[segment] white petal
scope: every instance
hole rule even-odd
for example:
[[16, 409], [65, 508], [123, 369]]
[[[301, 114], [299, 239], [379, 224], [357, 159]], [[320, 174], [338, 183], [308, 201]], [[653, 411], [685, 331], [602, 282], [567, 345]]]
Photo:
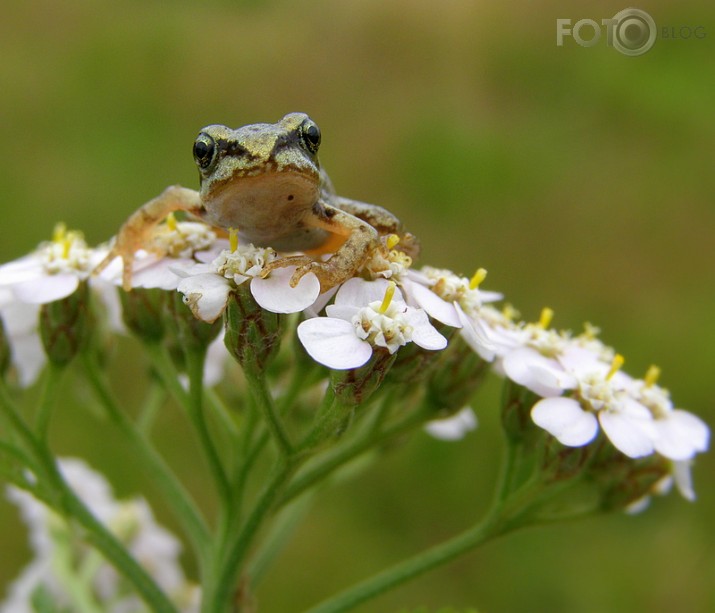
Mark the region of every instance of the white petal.
[[30, 255], [0, 266], [0, 285], [11, 285], [34, 279], [45, 274], [42, 264], [37, 257]]
[[362, 366], [371, 358], [372, 350], [370, 344], [357, 338], [352, 324], [345, 320], [326, 317], [319, 317], [306, 320], [298, 326], [297, 331], [299, 339], [311, 357], [318, 362], [333, 369], [342, 370], [356, 368]]
[[424, 428], [426, 432], [435, 438], [447, 441], [453, 441], [462, 439], [469, 431], [474, 430], [477, 426], [477, 419], [474, 413], [470, 407], [466, 407], [448, 418], [433, 420], [425, 424]]
[[12, 361], [17, 371], [19, 382], [21, 387], [28, 387], [34, 383], [44, 367], [47, 360], [43, 346], [38, 333], [34, 333], [10, 339], [11, 350], [12, 354]]
[[565, 389], [570, 389], [575, 386], [575, 379], [561, 368], [555, 360], [547, 358], [534, 349], [527, 347], [523, 347], [507, 353], [503, 360], [503, 370], [511, 380], [543, 397], [551, 397], [561, 395]]
[[707, 449], [709, 440], [709, 430], [706, 424], [698, 417], [684, 410], [676, 409], [669, 413], [663, 418], [654, 421], [657, 434], [655, 442], [656, 451], [667, 458], [678, 461], [691, 459], [698, 452], [702, 452]]
[[456, 302], [454, 306], [461, 324], [460, 335], [470, 348], [486, 361], [492, 361], [495, 356], [495, 346], [489, 338], [489, 332], [479, 320], [474, 320], [468, 317]]
[[[351, 278], [342, 285], [336, 294], [335, 305], [350, 305], [360, 307], [366, 306], [372, 302], [383, 300], [389, 283], [386, 279], [377, 279], [373, 281], [369, 281], [359, 278]], [[393, 301], [405, 302], [399, 289], [396, 289], [393, 297]]]
[[275, 270], [266, 278], [255, 277], [251, 280], [250, 289], [255, 300], [262, 308], [275, 313], [293, 313], [301, 311], [311, 306], [318, 297], [320, 290], [320, 283], [315, 274], [309, 273], [303, 276], [294, 288], [290, 286], [290, 280], [296, 269], [295, 267], [288, 267]]
[[326, 306], [326, 312], [329, 317], [343, 319], [350, 322], [354, 316], [360, 311], [359, 307], [347, 305], [333, 305], [335, 304]]
[[629, 457], [636, 458], [652, 454], [654, 450], [655, 429], [649, 412], [645, 408], [646, 414], [632, 408], [625, 408], [610, 410], [603, 410], [599, 412], [599, 421], [605, 433], [616, 448]]
[[531, 416], [535, 424], [546, 430], [566, 446], [583, 446], [592, 441], [598, 432], [598, 422], [592, 413], [584, 411], [577, 401], [571, 398], [557, 397], [543, 399], [536, 403], [531, 411]]
[[132, 287], [143, 288], [156, 288], [166, 290], [176, 290], [181, 279], [181, 277], [173, 270], [178, 269], [183, 269], [194, 263], [190, 260], [179, 260], [171, 258], [163, 258], [132, 273]]
[[413, 328], [412, 335], [412, 341], [424, 349], [433, 350], [439, 350], [444, 349], [447, 345], [447, 339], [435, 329], [430, 322], [424, 310], [408, 307], [405, 313], [405, 318]]
[[196, 317], [211, 324], [220, 317], [226, 306], [227, 300], [231, 287], [228, 280], [215, 274], [200, 274], [180, 280], [178, 291], [184, 294], [186, 303]]
[[457, 328], [461, 328], [462, 324], [453, 304], [446, 301], [441, 298], [434, 292], [428, 288], [413, 282], [409, 282], [406, 289], [415, 301], [417, 305], [426, 311], [430, 316], [444, 324]]
[[690, 501], [694, 501], [696, 497], [692, 483], [691, 468], [691, 461], [676, 461], [673, 465], [673, 476], [678, 490], [684, 498]]
[[335, 295], [339, 288], [338, 285], [320, 294], [313, 304], [303, 312], [306, 317], [317, 317]]
[[53, 275], [47, 275], [26, 281], [13, 286], [12, 288], [15, 295], [20, 301], [32, 304], [44, 304], [65, 298], [73, 293], [77, 288], [79, 284], [79, 279], [75, 274], [69, 273], [61, 273]]

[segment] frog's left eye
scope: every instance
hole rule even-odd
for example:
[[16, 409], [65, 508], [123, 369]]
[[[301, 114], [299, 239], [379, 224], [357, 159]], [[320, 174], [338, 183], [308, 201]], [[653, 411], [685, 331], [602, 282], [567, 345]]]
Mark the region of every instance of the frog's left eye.
[[321, 140], [321, 135], [320, 130], [316, 124], [310, 120], [306, 120], [301, 126], [300, 131], [302, 141], [307, 149], [312, 153], [317, 153]]
[[205, 169], [209, 167], [213, 160], [216, 149], [215, 141], [209, 135], [202, 133], [197, 138], [193, 147], [193, 152], [196, 163], [201, 169]]

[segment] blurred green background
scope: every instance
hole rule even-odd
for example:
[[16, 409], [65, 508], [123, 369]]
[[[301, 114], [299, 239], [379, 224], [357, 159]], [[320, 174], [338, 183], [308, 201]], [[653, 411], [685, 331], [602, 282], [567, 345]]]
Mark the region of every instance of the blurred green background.
[[[170, 184], [198, 185], [190, 147], [199, 128], [209, 123], [242, 124], [277, 120], [288, 111], [307, 111], [324, 131], [321, 159], [341, 194], [391, 208], [423, 242], [423, 262], [469, 274], [480, 265], [490, 270], [486, 288], [503, 291], [526, 319], [535, 319], [544, 304], [556, 309], [555, 326], [578, 329], [586, 319], [603, 328], [603, 339], [625, 354], [627, 371], [638, 375], [656, 361], [677, 403], [715, 424], [713, 371], [715, 367], [715, 173], [712, 168], [715, 139], [715, 9], [709, 1], [641, 2], [659, 25], [705, 27], [705, 39], [660, 40], [642, 57], [625, 57], [602, 41], [592, 48], [555, 44], [556, 18], [608, 18], [628, 5], [621, 2], [322, 1], [46, 2], [6, 3], [0, 21], [0, 178], [3, 216], [0, 261], [15, 259], [49, 236], [57, 219], [82, 229], [93, 244], [110, 237], [129, 213]], [[360, 609], [369, 612], [472, 606], [483, 612], [715, 611], [715, 491], [713, 454], [699, 458], [694, 473], [699, 500], [691, 505], [675, 495], [657, 501], [641, 517], [612, 516], [512, 535]], [[486, 505], [501, 446], [495, 407], [499, 384], [493, 381], [475, 401], [481, 427], [461, 444], [445, 444], [420, 435], [358, 478], [322, 495], [259, 594], [262, 612], [294, 612], [339, 588], [467, 526]], [[59, 453], [83, 456], [110, 476], [122, 496], [141, 490], [154, 502], [156, 493], [106, 425], [68, 402], [52, 434]], [[0, 586], [15, 576], [29, 555], [16, 509], [1, 500]], [[163, 417], [163, 452], [181, 467], [195, 490], [206, 487], [193, 461], [194, 445], [180, 418]], [[137, 366], [130, 365], [126, 377], [142, 378]], [[165, 509], [155, 502], [160, 517], [172, 526]]]

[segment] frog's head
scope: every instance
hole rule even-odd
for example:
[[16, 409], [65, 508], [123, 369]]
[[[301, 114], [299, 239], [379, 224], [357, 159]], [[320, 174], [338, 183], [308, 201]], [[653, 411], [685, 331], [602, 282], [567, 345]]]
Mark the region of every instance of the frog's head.
[[234, 130], [222, 125], [211, 125], [202, 129], [194, 143], [193, 152], [200, 175], [202, 200], [208, 209], [217, 208], [224, 210], [229, 207], [262, 207], [279, 204], [280, 208], [287, 207], [312, 207], [318, 198], [320, 186], [320, 173], [317, 155], [321, 137], [319, 127], [304, 113], [290, 113], [274, 124], [252, 124]]

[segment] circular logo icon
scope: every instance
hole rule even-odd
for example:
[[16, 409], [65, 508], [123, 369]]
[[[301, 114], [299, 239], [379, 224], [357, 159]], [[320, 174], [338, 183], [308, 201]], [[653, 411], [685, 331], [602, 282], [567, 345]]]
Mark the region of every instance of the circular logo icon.
[[616, 22], [614, 30], [612, 44], [620, 53], [630, 56], [636, 56], [646, 53], [653, 45], [657, 36], [657, 30], [655, 22], [649, 14], [642, 10], [634, 8], [627, 8], [617, 13], [613, 18]]

